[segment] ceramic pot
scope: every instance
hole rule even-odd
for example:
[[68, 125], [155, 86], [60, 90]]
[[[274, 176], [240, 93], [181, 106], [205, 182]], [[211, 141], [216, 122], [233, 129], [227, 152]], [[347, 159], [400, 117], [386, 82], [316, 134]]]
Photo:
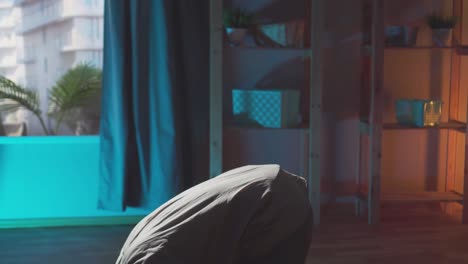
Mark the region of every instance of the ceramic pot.
[[438, 29], [432, 29], [432, 39], [435, 46], [439, 47], [443, 47], [450, 46], [450, 41], [452, 30], [451, 28], [442, 28]]
[[236, 46], [242, 45], [248, 30], [247, 28], [229, 28], [229, 27], [225, 29], [230, 43]]

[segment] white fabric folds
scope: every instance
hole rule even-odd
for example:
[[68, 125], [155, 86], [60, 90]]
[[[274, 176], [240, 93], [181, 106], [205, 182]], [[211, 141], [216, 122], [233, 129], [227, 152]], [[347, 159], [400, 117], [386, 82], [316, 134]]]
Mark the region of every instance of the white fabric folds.
[[138, 223], [130, 234], [121, 251], [117, 264], [202, 264], [267, 263], [304, 263], [310, 233], [312, 214], [307, 195], [307, 186], [304, 179], [282, 170], [279, 165], [260, 165], [258, 166], [246, 166], [232, 170], [189, 189], [168, 201]]

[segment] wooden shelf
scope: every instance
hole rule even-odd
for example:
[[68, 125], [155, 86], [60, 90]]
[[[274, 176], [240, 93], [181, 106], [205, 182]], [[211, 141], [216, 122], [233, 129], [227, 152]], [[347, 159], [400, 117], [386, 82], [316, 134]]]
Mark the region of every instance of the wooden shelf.
[[460, 202], [463, 200], [463, 196], [452, 192], [421, 192], [417, 193], [411, 193], [389, 194], [382, 194], [381, 201], [388, 202]]
[[305, 124], [297, 127], [279, 128], [259, 127], [240, 126], [234, 125], [228, 125], [224, 126], [224, 129], [246, 130], [259, 130], [266, 131], [268, 130], [285, 131], [285, 130], [292, 131], [298, 130], [303, 131], [308, 131], [309, 127], [307, 124]]
[[[362, 5], [363, 33], [365, 37], [361, 52], [361, 61], [362, 69], [360, 99], [366, 104], [361, 104], [361, 118], [371, 120], [373, 122], [360, 121], [359, 127], [361, 135], [367, 134], [368, 138], [358, 137], [359, 142], [356, 154], [357, 158], [356, 171], [356, 184], [359, 190], [365, 189], [374, 190], [366, 195], [367, 203], [356, 202], [356, 214], [361, 215], [363, 207], [368, 210], [368, 224], [378, 224], [381, 218], [380, 209], [381, 201], [392, 202], [459, 202], [465, 205], [462, 210], [462, 223], [468, 225], [468, 156], [458, 150], [463, 141], [457, 139], [463, 135], [468, 143], [467, 122], [452, 121], [461, 119], [460, 113], [466, 112], [466, 105], [461, 102], [466, 100], [466, 96], [463, 92], [460, 81], [464, 70], [461, 56], [468, 55], [468, 46], [463, 46], [461, 42], [466, 32], [462, 22], [452, 29], [453, 42], [442, 47], [435, 46], [430, 42], [423, 44], [411, 46], [393, 46], [386, 43], [385, 0], [365, 0]], [[447, 104], [450, 110], [450, 120], [433, 127], [416, 127], [397, 124], [396, 120], [389, 123], [384, 119], [385, 113], [385, 99], [390, 92], [384, 89], [388, 86], [385, 80], [385, 56], [390, 55], [410, 55], [409, 51], [413, 54], [427, 55], [433, 53], [452, 55], [449, 62], [450, 67], [449, 71], [440, 74], [449, 76], [449, 84], [447, 88], [449, 96]], [[464, 133], [461, 135], [457, 133], [447, 133], [447, 171], [445, 178], [447, 185], [447, 190], [453, 190], [455, 185], [453, 177], [459, 173], [458, 167], [463, 165], [463, 196], [452, 192], [426, 192], [406, 193], [400, 189], [395, 190], [398, 194], [385, 194], [381, 189], [383, 169], [388, 168], [382, 166], [384, 146], [383, 138], [387, 135], [383, 131], [396, 130], [400, 132], [421, 130], [438, 132], [442, 129]], [[465, 1], [459, 0], [452, 3], [450, 14], [463, 20], [464, 10], [463, 5]], [[426, 66], [435, 62], [424, 61]], [[436, 63], [443, 64], [446, 62], [442, 60]], [[403, 155], [400, 159], [411, 158]], [[404, 64], [404, 60], [394, 62]], [[392, 70], [399, 66], [395, 63]], [[405, 12], [409, 10], [403, 9], [399, 12]], [[434, 81], [429, 77], [429, 82]], [[404, 168], [395, 168], [399, 170]], [[434, 162], [430, 160], [426, 162]]]
[[468, 46], [458, 46], [457, 49], [457, 54], [461, 55], [462, 56], [467, 56], [468, 54]]
[[435, 46], [386, 46], [385, 49], [390, 50], [450, 50], [455, 48], [456, 47], [450, 46], [441, 47]]
[[[382, 193], [381, 198], [381, 202], [400, 203], [415, 203], [415, 202], [419, 203], [434, 202], [463, 202], [463, 196], [454, 192], [415, 192], [413, 193], [396, 193], [392, 194], [388, 193]], [[358, 194], [358, 198], [365, 201], [367, 200], [367, 195], [363, 193]]]
[[[466, 48], [462, 48], [455, 46], [443, 46], [445, 47], [432, 46], [426, 45], [428, 46], [389, 46], [391, 45], [383, 47], [385, 51], [409, 51], [438, 50], [451, 50], [456, 49], [459, 54], [463, 55], [463, 53], [467, 53], [464, 55], [468, 55], [468, 47]], [[362, 47], [363, 55], [371, 56], [371, 45], [367, 45]]]
[[[468, 46], [447, 46], [443, 47], [431, 46], [385, 46], [384, 49], [390, 51], [390, 50], [397, 51], [405, 51], [430, 50], [456, 50], [458, 55], [464, 56], [468, 56]], [[371, 53], [371, 46], [365, 46], [363, 47], [364, 55], [370, 55]]]
[[[383, 129], [386, 130], [425, 130], [450, 129], [455, 130], [461, 132], [465, 132], [466, 130], [466, 123], [464, 123], [456, 121], [450, 121], [448, 122], [443, 122], [438, 125], [439, 126], [429, 127], [416, 127], [403, 125], [396, 123], [384, 123], [383, 125]], [[360, 125], [360, 130], [362, 133], [369, 134], [369, 125], [367, 121], [363, 120]]]
[[458, 130], [464, 132], [466, 128], [466, 123], [459, 122], [455, 121], [451, 121], [449, 122], [445, 122], [441, 123], [437, 126], [431, 127], [416, 127], [401, 125], [397, 123], [385, 123], [383, 126], [384, 129], [389, 130], [410, 130], [439, 129], [451, 129]]
[[311, 57], [312, 55], [312, 49], [310, 48], [290, 48], [286, 47], [286, 48], [264, 47], [260, 47], [240, 46], [236, 47], [230, 46], [225, 47], [227, 48], [237, 52], [238, 51], [243, 52], [241, 51], [250, 52], [270, 52], [285, 53], [289, 53], [292, 55], [307, 57]]
[[[223, 133], [242, 139], [245, 144], [234, 142], [243, 151], [249, 151], [249, 139], [259, 139], [260, 143], [285, 145], [294, 140], [294, 146], [300, 148], [301, 156], [299, 161], [301, 170], [305, 172], [308, 183], [308, 195], [314, 214], [314, 224], [319, 225], [322, 205], [321, 194], [322, 171], [319, 166], [322, 162], [322, 119], [323, 111], [321, 107], [323, 90], [323, 58], [325, 49], [331, 47], [329, 39], [325, 39], [325, 0], [308, 0], [304, 2], [304, 8], [290, 13], [290, 19], [304, 18], [304, 47], [299, 48], [279, 47], [256, 47], [255, 39], [246, 38], [243, 46], [230, 46], [223, 29], [223, 1], [217, 0], [210, 0], [210, 101], [210, 144], [210, 178], [215, 177], [223, 172], [223, 143], [229, 141], [229, 137], [223, 138]], [[304, 120], [310, 120], [310, 125], [293, 128], [283, 128], [243, 127], [231, 124], [229, 119], [224, 121], [223, 102], [223, 85], [226, 81], [223, 75], [227, 73], [231, 73], [227, 79], [231, 88], [237, 87], [236, 83], [248, 81], [253, 77], [262, 80], [269, 80], [283, 70], [287, 75], [291, 72], [303, 78], [298, 79], [304, 83], [300, 88], [305, 92], [301, 94], [301, 112], [304, 116]], [[271, 17], [267, 13], [266, 20], [276, 21], [275, 16]], [[290, 159], [289, 153], [283, 152], [281, 154]], [[287, 138], [280, 142], [274, 142], [278, 138]], [[223, 65], [227, 66], [229, 72], [223, 71]], [[310, 150], [303, 153], [302, 149]], [[258, 67], [254, 62], [259, 62]]]
[[254, 50], [273, 51], [310, 51], [313, 49], [305, 47], [304, 48], [288, 47], [270, 47], [252, 46], [228, 46], [228, 48], [242, 50]]

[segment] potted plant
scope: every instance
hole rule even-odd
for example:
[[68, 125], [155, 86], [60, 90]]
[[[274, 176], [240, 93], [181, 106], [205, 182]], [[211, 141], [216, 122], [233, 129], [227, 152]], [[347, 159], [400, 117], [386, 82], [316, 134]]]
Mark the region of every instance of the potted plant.
[[253, 23], [253, 15], [239, 8], [235, 9], [225, 9], [223, 16], [223, 23], [230, 43], [237, 46], [242, 44], [245, 37], [249, 28]]
[[[50, 103], [48, 113], [43, 113], [40, 107], [39, 95], [37, 91], [23, 87], [5, 77], [0, 76], [0, 100], [7, 100], [12, 103], [0, 105], [0, 111], [13, 111], [19, 108], [25, 109], [33, 113], [38, 119], [46, 135], [56, 135], [60, 133], [62, 125], [79, 122], [86, 116], [86, 110], [98, 104], [97, 99], [100, 98], [102, 73], [100, 69], [88, 64], [81, 64], [69, 70], [58, 80], [55, 86], [50, 89], [48, 98]], [[53, 118], [55, 122], [55, 127], [47, 127], [43, 114], [46, 114]]]
[[427, 22], [428, 26], [432, 29], [432, 39], [435, 45], [439, 47], [443, 47], [446, 46], [450, 39], [452, 30], [455, 25], [456, 25], [458, 18], [454, 16], [443, 16], [435, 14], [427, 16]]
[[2, 117], [0, 113], [0, 136], [4, 136], [5, 134], [5, 129], [3, 123]]

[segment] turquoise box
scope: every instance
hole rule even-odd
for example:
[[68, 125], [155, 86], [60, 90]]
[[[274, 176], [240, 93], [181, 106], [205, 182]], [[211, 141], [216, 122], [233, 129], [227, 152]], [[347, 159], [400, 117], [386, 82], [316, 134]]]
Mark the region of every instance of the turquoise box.
[[232, 100], [234, 120], [238, 123], [236, 124], [271, 128], [284, 128], [297, 126], [300, 122], [300, 92], [296, 90], [246, 90], [234, 89], [232, 92]]
[[442, 113], [442, 108], [443, 102], [440, 100], [409, 99], [408, 99], [399, 99], [395, 101], [396, 117], [399, 124], [408, 126], [423, 127], [437, 126], [440, 122]]

